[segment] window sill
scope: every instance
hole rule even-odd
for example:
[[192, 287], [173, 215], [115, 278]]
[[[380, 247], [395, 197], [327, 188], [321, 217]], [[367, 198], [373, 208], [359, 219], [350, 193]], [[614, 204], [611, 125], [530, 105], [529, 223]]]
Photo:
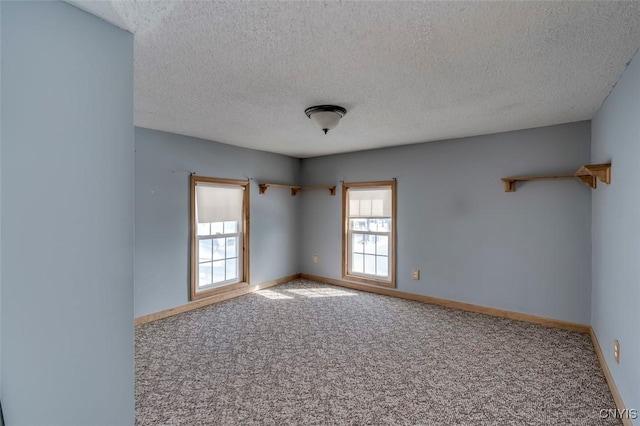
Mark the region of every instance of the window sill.
[[396, 288], [395, 278], [390, 281], [382, 280], [377, 280], [373, 278], [368, 278], [360, 276], [347, 274], [343, 274], [343, 279], [354, 282], [362, 283], [372, 285], [385, 287], [390, 288]]
[[225, 293], [239, 289], [244, 288], [249, 286], [249, 282], [240, 282], [238, 283], [229, 284], [197, 292], [191, 297], [191, 301], [192, 301], [204, 298], [223, 293]]

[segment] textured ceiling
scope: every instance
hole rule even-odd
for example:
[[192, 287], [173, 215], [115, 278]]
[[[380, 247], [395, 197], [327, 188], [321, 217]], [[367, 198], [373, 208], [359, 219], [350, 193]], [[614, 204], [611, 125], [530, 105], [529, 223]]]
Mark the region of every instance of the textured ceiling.
[[[533, 1], [487, 2], [233, 2], [156, 1], [70, 2], [135, 34], [135, 125], [203, 138], [225, 143], [302, 157], [469, 136], [591, 119], [640, 45], [640, 2]], [[349, 111], [337, 128], [325, 136], [303, 113], [308, 106], [327, 103], [342, 105]]]

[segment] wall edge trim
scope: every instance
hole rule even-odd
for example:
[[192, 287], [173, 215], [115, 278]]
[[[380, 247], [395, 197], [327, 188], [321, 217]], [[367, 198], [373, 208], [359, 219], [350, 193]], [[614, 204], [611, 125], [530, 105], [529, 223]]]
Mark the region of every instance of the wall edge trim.
[[[603, 353], [598, 341], [593, 327], [589, 327], [589, 333], [595, 352], [609, 388], [614, 400], [616, 407], [620, 412], [624, 412], [625, 406], [622, 398], [618, 390]], [[622, 421], [624, 426], [633, 426], [632, 421], [628, 418], [623, 418]]]
[[147, 323], [183, 313], [237, 297], [274, 286], [300, 278], [302, 274], [298, 273], [243, 288], [204, 298], [171, 308], [134, 318], [134, 325], [138, 326]]
[[537, 324], [549, 327], [562, 329], [586, 334], [590, 333], [591, 327], [588, 325], [576, 323], [507, 310], [445, 299], [405, 292], [394, 289], [368, 285], [302, 273], [301, 278], [340, 286], [368, 292], [426, 303], [472, 312]]

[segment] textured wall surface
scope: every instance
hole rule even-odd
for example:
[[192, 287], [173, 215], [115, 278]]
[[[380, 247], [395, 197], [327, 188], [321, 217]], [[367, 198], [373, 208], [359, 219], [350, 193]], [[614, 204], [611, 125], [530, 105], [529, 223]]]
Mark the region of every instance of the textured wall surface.
[[134, 423], [133, 312], [133, 178], [134, 154], [133, 109], [133, 35], [62, 2], [2, 2], [2, 150], [1, 154], [2, 234], [2, 403], [7, 425], [125, 425]]
[[135, 184], [136, 200], [135, 317], [174, 307], [189, 302], [189, 174], [193, 172], [202, 176], [236, 179], [254, 178], [250, 186], [250, 282], [255, 284], [298, 273], [299, 231], [298, 204], [301, 196], [291, 197], [288, 190], [272, 188], [263, 195], [258, 195], [258, 182], [293, 184], [299, 181], [300, 160], [280, 155], [245, 149], [178, 135], [136, 127]]
[[[501, 177], [520, 174], [572, 173], [579, 166], [590, 161], [590, 122], [579, 122], [571, 124], [448, 141], [302, 160], [302, 173], [306, 184], [313, 184], [397, 179], [397, 222], [398, 226], [397, 279], [399, 290], [588, 324], [590, 315], [590, 212], [591, 190], [576, 180], [567, 180], [519, 184], [516, 193], [504, 193]], [[302, 272], [341, 279], [341, 196], [330, 197], [324, 192], [302, 193]], [[421, 269], [421, 281], [413, 281], [410, 274], [413, 268]], [[319, 255], [319, 264], [312, 264], [312, 254]]]
[[[592, 200], [592, 244], [593, 248], [592, 273], [592, 325], [602, 348], [608, 365], [627, 408], [640, 409], [640, 295], [640, 198], [638, 194], [640, 147], [640, 58], [637, 54], [592, 122], [592, 143], [591, 154], [593, 163], [612, 162], [612, 185], [603, 185], [594, 192]], [[616, 365], [613, 356], [613, 339], [619, 340], [621, 347], [621, 363]]]

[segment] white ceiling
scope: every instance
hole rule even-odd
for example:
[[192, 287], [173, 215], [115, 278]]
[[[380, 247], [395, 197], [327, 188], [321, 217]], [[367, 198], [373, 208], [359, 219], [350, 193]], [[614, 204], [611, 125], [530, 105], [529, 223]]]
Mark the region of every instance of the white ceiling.
[[[101, 2], [77, 1], [70, 2], [135, 34], [135, 125], [299, 157], [305, 157], [469, 136], [591, 119], [640, 45], [640, 2], [530, 1], [490, 2], [273, 2], [241, 1], [217, 2], [150, 0]], [[349, 111], [337, 128], [325, 136], [304, 114], [305, 107], [326, 103], [344, 106]]]

